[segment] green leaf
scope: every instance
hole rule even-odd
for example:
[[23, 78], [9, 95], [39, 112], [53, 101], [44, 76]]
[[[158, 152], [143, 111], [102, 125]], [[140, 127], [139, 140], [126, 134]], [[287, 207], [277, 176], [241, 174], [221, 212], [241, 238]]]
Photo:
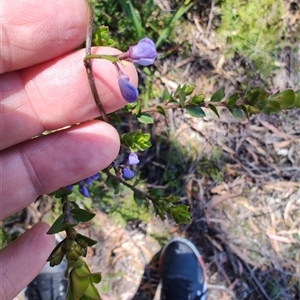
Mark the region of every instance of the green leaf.
[[160, 34], [159, 37], [156, 42], [156, 47], [159, 48], [165, 41], [170, 35], [170, 33], [175, 25], [175, 24], [194, 4], [192, 1], [191, 3], [187, 3], [179, 7], [179, 8], [173, 15], [173, 16], [170, 21], [165, 28]]
[[177, 203], [180, 199], [180, 197], [175, 195], [167, 195], [166, 197], [165, 195], [162, 199], [168, 203]]
[[233, 108], [235, 105], [238, 98], [238, 93], [235, 93], [233, 94], [229, 97], [227, 101], [227, 105], [229, 108]]
[[187, 107], [186, 110], [187, 113], [194, 117], [201, 118], [202, 118], [206, 116], [205, 113], [201, 107]]
[[148, 124], [153, 124], [154, 122], [154, 121], [150, 114], [146, 113], [143, 113], [139, 115], [138, 114], [137, 118], [141, 123]]
[[277, 95], [275, 96], [271, 96], [270, 98], [279, 102], [281, 109], [288, 109], [292, 107], [295, 101], [296, 96], [294, 91], [290, 89], [283, 91]]
[[184, 92], [180, 91], [178, 95], [179, 99], [180, 106], [183, 107], [185, 106], [186, 94]]
[[61, 214], [55, 221], [52, 225], [50, 229], [48, 230], [47, 234], [54, 234], [62, 231], [68, 228], [76, 226], [79, 223], [75, 220], [71, 220], [74, 222], [72, 223], [67, 223], [65, 222], [65, 218], [63, 214]]
[[97, 283], [101, 282], [102, 277], [100, 272], [96, 273], [92, 273], [90, 277], [93, 282], [93, 283]]
[[90, 247], [96, 244], [98, 242], [88, 237], [81, 234], [77, 233], [76, 237], [76, 241], [80, 244], [80, 242], [81, 240], [85, 242], [88, 245], [86, 246], [90, 246]]
[[243, 117], [243, 113], [241, 109], [235, 108], [231, 108], [233, 109], [229, 109], [230, 111], [234, 117], [238, 117], [242, 118]]
[[154, 188], [150, 190], [149, 193], [150, 195], [155, 197], [158, 196], [159, 196], [159, 197], [163, 195], [164, 191], [164, 189], [160, 188]]
[[295, 98], [294, 107], [300, 108], [300, 89], [296, 91], [295, 94], [296, 97]]
[[166, 112], [164, 108], [163, 107], [158, 105], [156, 108], [159, 113], [166, 117]]
[[244, 93], [244, 97], [251, 89], [251, 84], [252, 86], [251, 81], [248, 81], [248, 83]]
[[140, 39], [142, 38], [144, 34], [144, 30], [142, 24], [141, 19], [138, 13], [135, 9], [131, 1], [129, 0], [120, 0], [120, 3], [125, 14], [128, 19], [131, 20], [132, 23], [135, 29], [135, 31], [137, 34], [137, 38]]
[[150, 139], [150, 135], [149, 133], [145, 133], [145, 134], [140, 131], [134, 131], [136, 132], [122, 134], [121, 137], [121, 144], [126, 147], [130, 148], [132, 152], [143, 151], [147, 149], [151, 146]]
[[171, 215], [176, 223], [178, 224], [183, 223], [183, 224], [187, 224], [191, 222], [191, 215], [188, 210], [189, 208], [189, 207], [185, 205], [180, 204], [172, 207], [171, 208]]
[[72, 217], [79, 222], [87, 222], [94, 218], [95, 214], [83, 209], [77, 208], [71, 210]]
[[[81, 299], [88, 287], [90, 282], [89, 283], [89, 278], [85, 278], [79, 277], [74, 274], [70, 275], [72, 276], [71, 282], [73, 283], [72, 288], [74, 295], [74, 299]], [[74, 272], [75, 274], [75, 270], [73, 270], [72, 273]]]
[[225, 88], [223, 87], [221, 88], [214, 93], [211, 97], [210, 101], [215, 102], [220, 102], [225, 96]]
[[76, 208], [80, 208], [78, 204], [74, 201], [70, 201], [71, 205], [72, 210], [73, 209]]
[[[252, 114], [257, 114], [261, 111], [257, 108], [249, 105], [243, 105], [246, 109], [248, 113], [249, 115], [249, 113]], [[244, 112], [244, 109], [243, 110]]]
[[241, 105], [241, 108], [248, 119], [249, 119], [249, 115], [247, 107], [249, 107], [245, 105]]
[[145, 24], [148, 18], [151, 14], [153, 10], [153, 0], [146, 0], [144, 12], [143, 10], [143, 13], [142, 17], [144, 22]]
[[186, 94], [184, 95], [189, 95], [194, 91], [195, 87], [194, 85], [190, 84], [186, 84], [182, 87], [182, 91]]
[[100, 27], [93, 31], [93, 37], [92, 44], [95, 46], [114, 46], [115, 44], [115, 42], [108, 36], [110, 35], [108, 26], [100, 26]]
[[[98, 291], [94, 285], [93, 282], [91, 282], [86, 290], [84, 294], [80, 300], [101, 300], [102, 298], [100, 296]], [[92, 276], [91, 274], [90, 278]], [[91, 278], [90, 279], [91, 281]]]
[[120, 116], [116, 113], [112, 113], [108, 115], [109, 121], [114, 124], [115, 127], [115, 124], [120, 124], [122, 120], [121, 120]]
[[131, 109], [129, 109], [129, 112], [131, 110], [132, 114], [135, 115], [139, 115], [141, 111], [142, 103], [142, 101], [138, 99], [134, 104], [128, 104], [124, 107], [129, 107], [129, 108], [131, 107]]
[[137, 193], [133, 193], [135, 194], [133, 195], [135, 203], [139, 206], [140, 206], [145, 203], [146, 199], [146, 198], [141, 195]]
[[171, 95], [168, 90], [169, 89], [165, 88], [162, 95], [161, 102], [167, 102], [171, 99]]
[[261, 92], [260, 88], [256, 87], [249, 91], [248, 92], [244, 97], [246, 103], [252, 105], [254, 104], [258, 101], [259, 97], [259, 96]]
[[118, 194], [120, 190], [120, 181], [115, 179], [108, 176], [105, 182], [109, 188], [115, 189], [114, 190], [114, 194]]
[[272, 112], [276, 112], [281, 110], [281, 108], [280, 103], [276, 100], [271, 100], [273, 99], [269, 100], [268, 100], [266, 105], [265, 107], [272, 110], [270, 111]]
[[204, 98], [205, 99], [204, 95], [200, 94], [196, 95], [195, 95], [189, 99], [188, 104], [190, 104], [197, 105], [197, 106], [203, 102], [204, 102]]
[[208, 104], [209, 108], [216, 114], [218, 118], [220, 118], [217, 108], [213, 105], [212, 104]]
[[56, 197], [54, 198], [61, 198], [65, 196], [69, 195], [74, 191], [65, 188], [64, 186], [63, 188], [61, 188], [58, 190], [50, 194], [51, 195]]
[[47, 260], [48, 261], [49, 261], [51, 267], [53, 267], [60, 264], [65, 254], [65, 250], [63, 246], [64, 240], [62, 240], [62, 241], [58, 243], [54, 249], [52, 251]]

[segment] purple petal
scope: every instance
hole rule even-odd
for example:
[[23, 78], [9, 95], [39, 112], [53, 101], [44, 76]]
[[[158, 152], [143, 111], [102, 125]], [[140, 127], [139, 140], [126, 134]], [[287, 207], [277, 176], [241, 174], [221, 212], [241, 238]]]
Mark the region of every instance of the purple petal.
[[82, 185], [79, 185], [79, 191], [83, 196], [88, 198], [89, 196], [89, 192], [86, 186]]
[[121, 74], [119, 78], [118, 82], [122, 96], [127, 102], [131, 103], [136, 101], [138, 97], [138, 92], [137, 88], [132, 85], [129, 81], [129, 79], [127, 75], [123, 74]]
[[134, 165], [139, 163], [140, 162], [136, 153], [130, 153], [125, 163], [125, 164], [130, 165]]
[[123, 168], [122, 171], [122, 175], [124, 179], [128, 179], [128, 180], [133, 178], [135, 175], [135, 173], [131, 170], [127, 168]]
[[154, 43], [151, 39], [147, 38], [142, 38], [138, 43], [138, 44], [129, 48], [129, 57], [131, 58], [132, 62], [137, 63], [144, 66], [147, 66], [153, 63], [157, 55], [157, 53], [156, 48]]
[[69, 185], [65, 187], [67, 189], [72, 191], [74, 187], [74, 185]]
[[99, 177], [99, 173], [97, 173], [83, 180], [83, 182], [89, 186], [91, 186], [93, 181], [97, 180], [100, 176]]

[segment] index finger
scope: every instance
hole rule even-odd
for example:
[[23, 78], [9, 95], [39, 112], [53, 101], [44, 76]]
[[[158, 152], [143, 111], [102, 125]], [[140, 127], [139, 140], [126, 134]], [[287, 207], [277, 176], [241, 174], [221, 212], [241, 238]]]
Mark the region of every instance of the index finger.
[[0, 73], [11, 71], [31, 66], [51, 59], [73, 50], [85, 41], [85, 37], [88, 17], [87, 6], [84, 0], [53, 0], [49, 1], [33, 0], [3, 0], [1, 3], [0, 15], [1, 19], [1, 48]]

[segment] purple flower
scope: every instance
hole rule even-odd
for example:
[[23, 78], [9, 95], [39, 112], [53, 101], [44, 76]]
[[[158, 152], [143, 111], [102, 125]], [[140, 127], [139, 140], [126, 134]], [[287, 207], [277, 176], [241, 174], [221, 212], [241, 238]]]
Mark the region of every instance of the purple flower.
[[69, 185], [65, 187], [67, 188], [65, 189], [71, 190], [69, 191], [73, 191], [74, 185]]
[[134, 165], [139, 163], [140, 162], [136, 153], [130, 153], [127, 159], [126, 161], [125, 159], [125, 164], [128, 165]]
[[98, 178], [99, 180], [100, 175], [99, 177], [99, 173], [97, 173], [83, 180], [86, 185], [91, 186], [93, 181], [97, 180]]
[[135, 173], [131, 170], [127, 168], [123, 168], [122, 171], [122, 175], [125, 180], [127, 180], [132, 179], [135, 175]]
[[79, 191], [83, 196], [88, 198], [89, 196], [89, 192], [86, 186], [82, 184], [79, 184]]
[[128, 76], [124, 74], [120, 74], [118, 82], [122, 96], [127, 102], [131, 103], [136, 101], [138, 97], [138, 93], [139, 95], [137, 88], [132, 85], [129, 81], [129, 77]]
[[137, 63], [141, 65], [146, 66], [153, 64], [154, 61], [157, 55], [157, 53], [155, 45], [153, 41], [149, 38], [144, 38], [139, 41], [137, 45], [131, 46], [128, 51], [128, 56], [130, 60], [134, 63]]
[[[91, 186], [93, 181], [97, 180], [100, 176], [99, 173], [97, 173], [87, 178], [82, 180], [77, 183], [79, 186], [79, 192], [85, 197], [89, 197], [89, 192], [86, 186]], [[65, 187], [69, 190], [73, 190], [74, 186], [75, 185], [70, 185]]]

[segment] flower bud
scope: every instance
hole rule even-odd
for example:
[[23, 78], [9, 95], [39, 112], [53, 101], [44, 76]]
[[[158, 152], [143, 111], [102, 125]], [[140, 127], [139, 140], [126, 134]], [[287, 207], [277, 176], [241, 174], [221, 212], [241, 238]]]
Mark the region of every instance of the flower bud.
[[99, 173], [97, 173], [83, 180], [86, 185], [91, 186], [93, 182], [94, 181], [98, 179], [99, 179], [100, 176]]
[[129, 77], [128, 76], [124, 74], [120, 74], [118, 82], [122, 96], [127, 102], [131, 103], [136, 101], [138, 97], [138, 92], [137, 88], [132, 85], [129, 81]]
[[83, 196], [88, 198], [89, 196], [89, 192], [86, 186], [82, 184], [79, 184], [79, 191]]
[[131, 170], [127, 168], [123, 168], [122, 171], [122, 175], [125, 180], [129, 180], [133, 178], [135, 175], [135, 173]]

